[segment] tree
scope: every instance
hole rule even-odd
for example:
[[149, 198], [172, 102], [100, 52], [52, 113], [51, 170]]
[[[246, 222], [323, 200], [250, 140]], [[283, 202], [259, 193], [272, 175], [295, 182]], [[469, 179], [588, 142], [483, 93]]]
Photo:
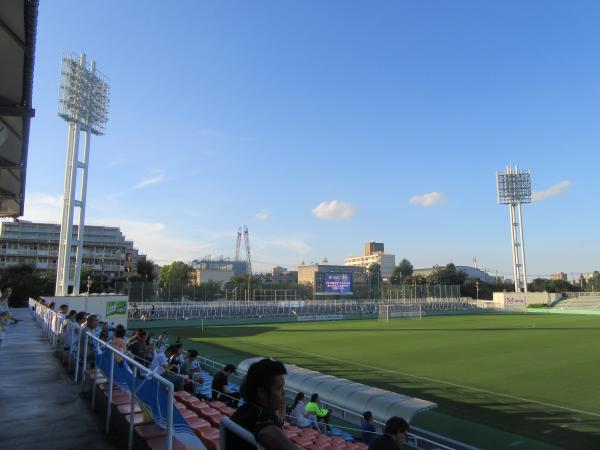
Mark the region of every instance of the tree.
[[381, 278], [381, 265], [377, 263], [373, 263], [368, 267], [367, 271], [369, 290], [369, 294], [376, 298], [380, 296]]
[[137, 261], [136, 270], [137, 274], [141, 276], [145, 281], [150, 282], [154, 281], [154, 265], [155, 265], [153, 261], [149, 259], [141, 259]]
[[429, 284], [442, 285], [461, 285], [465, 283], [467, 277], [465, 273], [461, 271], [456, 271], [456, 267], [453, 263], [449, 263], [444, 267], [439, 267], [434, 270], [427, 278]]
[[402, 284], [407, 282], [411, 277], [413, 273], [414, 268], [410, 261], [405, 258], [400, 261], [400, 263], [395, 268], [391, 280], [392, 284]]
[[29, 298], [34, 298], [45, 295], [54, 295], [55, 279], [40, 272], [30, 265], [17, 265], [8, 267], [0, 272], [0, 284], [3, 286], [9, 286], [13, 288], [13, 294], [11, 298], [11, 304], [15, 306], [26, 306]]
[[163, 266], [160, 271], [160, 281], [166, 283], [188, 283], [190, 274], [193, 268], [189, 265], [180, 261], [176, 261], [168, 265]]

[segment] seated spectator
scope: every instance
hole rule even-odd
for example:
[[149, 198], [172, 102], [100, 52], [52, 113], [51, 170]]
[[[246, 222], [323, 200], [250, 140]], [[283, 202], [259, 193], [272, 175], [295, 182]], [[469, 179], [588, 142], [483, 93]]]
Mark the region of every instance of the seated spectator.
[[369, 445], [375, 437], [376, 430], [374, 425], [371, 411], [365, 411], [363, 414], [363, 418], [361, 421], [361, 429], [362, 439], [365, 444]]
[[321, 422], [325, 423], [326, 429], [328, 432], [330, 429], [329, 423], [330, 415], [330, 411], [326, 408], [322, 408], [321, 405], [319, 395], [318, 393], [314, 393], [311, 397], [310, 402], [308, 402], [305, 409], [306, 413], [315, 417], [317, 422]]
[[406, 434], [410, 428], [408, 424], [404, 419], [394, 416], [388, 419], [384, 427], [384, 434], [374, 439], [370, 444], [368, 448], [370, 450], [399, 450], [406, 441]]
[[[257, 441], [267, 450], [298, 450], [297, 446], [291, 442], [287, 436], [283, 433], [282, 429], [285, 412], [285, 393], [284, 388], [286, 371], [285, 367], [281, 362], [268, 359], [263, 359], [250, 366], [244, 384], [243, 394], [247, 401], [244, 405], [237, 409], [231, 417], [232, 421], [251, 432]], [[241, 450], [255, 450], [255, 447], [231, 432], [226, 433], [226, 448]]]
[[228, 377], [236, 372], [236, 367], [232, 364], [227, 364], [221, 371], [217, 372], [213, 378], [211, 388], [213, 401], [220, 401], [236, 408], [239, 398], [239, 393], [231, 391], [227, 386], [228, 384]]
[[165, 352], [161, 351], [157, 351], [151, 363], [150, 368], [153, 372], [172, 382], [176, 391], [180, 391], [183, 390], [183, 384], [184, 380], [183, 376], [174, 373], [171, 371], [175, 368], [175, 364], [169, 364], [169, 361], [176, 352], [175, 346], [169, 346]]
[[299, 392], [296, 396], [293, 404], [291, 408], [290, 417], [290, 422], [294, 425], [301, 428], [309, 428], [312, 424], [308, 414], [306, 412], [306, 406], [304, 402], [304, 397], [305, 397], [303, 392]]
[[198, 354], [197, 350], [192, 349], [188, 351], [187, 357], [183, 366], [184, 370], [184, 374], [188, 376], [191, 381], [191, 392], [195, 394], [200, 398], [204, 398], [204, 396], [199, 393], [204, 382], [201, 372], [201, 367], [199, 361], [197, 360]]

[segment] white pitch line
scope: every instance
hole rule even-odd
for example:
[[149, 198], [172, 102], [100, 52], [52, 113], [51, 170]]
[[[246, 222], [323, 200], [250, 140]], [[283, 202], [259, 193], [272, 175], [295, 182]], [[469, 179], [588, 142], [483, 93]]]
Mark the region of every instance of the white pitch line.
[[520, 440], [518, 440], [510, 444], [510, 447], [515, 447], [524, 443], [526, 441]]
[[[549, 403], [506, 394], [469, 386], [462, 385], [432, 378], [413, 375], [408, 373], [355, 362], [329, 356], [316, 353], [307, 352], [279, 345], [269, 344], [271, 345], [257, 344], [266, 347], [271, 347], [278, 348], [298, 353], [339, 362], [356, 366], [388, 372], [418, 379], [437, 383], [450, 386], [489, 394], [509, 398], [515, 400], [522, 401], [547, 406], [572, 412], [584, 414], [600, 418], [600, 414], [592, 412], [575, 409]], [[240, 338], [234, 338], [236, 341]]]

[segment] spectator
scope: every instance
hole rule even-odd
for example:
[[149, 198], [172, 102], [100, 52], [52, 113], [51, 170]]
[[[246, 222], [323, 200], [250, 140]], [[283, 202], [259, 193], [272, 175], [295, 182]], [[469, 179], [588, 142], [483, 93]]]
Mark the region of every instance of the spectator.
[[13, 293], [12, 287], [8, 286], [3, 286], [0, 291], [0, 312], [5, 312], [9, 315], [6, 316], [9, 321], [12, 321], [13, 324], [19, 322], [10, 314], [9, 299]]
[[236, 372], [236, 367], [232, 364], [228, 364], [213, 377], [211, 389], [213, 401], [220, 401], [235, 407], [239, 399], [239, 393], [231, 391], [227, 386], [228, 384], [228, 377]]
[[133, 303], [130, 310], [131, 319], [136, 319], [138, 314], [138, 308], [137, 303]]
[[10, 319], [9, 318], [9, 313], [6, 311], [1, 311], [0, 314], [0, 347], [5, 337], [5, 331], [8, 325]]
[[[146, 331], [140, 328], [133, 337], [129, 339], [127, 346], [127, 350], [131, 353], [136, 361], [147, 366], [148, 364], [147, 358], [151, 352], [151, 348], [148, 344], [148, 335]], [[164, 354], [164, 349], [160, 349], [161, 350]]]
[[109, 341], [109, 327], [107, 322], [102, 322], [101, 326], [101, 330], [99, 334], [99, 337], [102, 341], [107, 342]]
[[306, 428], [311, 427], [312, 423], [306, 412], [306, 406], [304, 402], [304, 397], [305, 397], [303, 392], [299, 392], [296, 396], [294, 402], [292, 406], [290, 415], [291, 417], [291, 422], [296, 426], [302, 428]]
[[326, 408], [322, 408], [321, 405], [319, 395], [318, 393], [312, 394], [309, 404], [308, 402], [305, 409], [307, 414], [312, 414], [316, 418], [317, 422], [324, 422], [326, 426], [327, 431], [331, 430], [330, 429], [329, 425], [330, 411]]
[[[263, 359], [250, 366], [244, 384], [244, 397], [248, 400], [245, 404], [235, 411], [231, 418], [236, 423], [251, 432], [257, 441], [268, 450], [298, 450], [297, 446], [291, 442], [282, 430], [285, 413], [285, 393], [284, 389], [286, 370], [284, 365], [280, 362], [269, 359]], [[226, 447], [238, 450], [255, 450], [255, 446], [227, 431], [226, 438]]]
[[384, 429], [384, 434], [374, 439], [368, 447], [369, 450], [399, 450], [406, 441], [406, 434], [410, 428], [408, 424], [404, 419], [394, 416], [387, 420]]
[[[89, 332], [97, 337], [99, 333], [98, 332], [98, 328], [99, 320], [97, 314], [91, 314], [87, 316], [86, 323], [81, 327], [79, 343], [80, 347], [80, 357], [83, 358], [83, 353], [84, 345], [86, 337], [86, 333]], [[95, 351], [97, 347], [97, 343], [92, 339], [88, 337], [87, 363], [89, 363], [91, 367], [94, 367], [95, 355]]]
[[376, 430], [373, 423], [373, 419], [371, 411], [365, 411], [363, 414], [363, 418], [361, 421], [361, 429], [362, 439], [365, 444], [369, 445], [375, 437]]
[[[110, 345], [123, 353], [127, 353], [127, 347], [126, 342], [124, 338], [126, 333], [126, 328], [122, 325], [117, 325], [116, 329], [115, 327], [114, 338], [110, 341]], [[116, 355], [115, 354], [115, 359], [119, 364], [122, 360], [121, 356]]]
[[176, 391], [180, 391], [183, 390], [183, 384], [184, 380], [183, 376], [170, 372], [175, 368], [175, 364], [170, 364], [169, 361], [175, 354], [176, 350], [175, 346], [169, 346], [165, 352], [161, 351], [157, 351], [150, 365], [150, 370], [172, 382]]

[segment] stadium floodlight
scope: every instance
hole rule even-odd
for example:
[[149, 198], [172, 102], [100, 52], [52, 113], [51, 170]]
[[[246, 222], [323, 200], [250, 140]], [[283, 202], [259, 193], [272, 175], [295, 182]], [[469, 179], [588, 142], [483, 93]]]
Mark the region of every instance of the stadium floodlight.
[[[68, 295], [70, 285], [74, 295], [79, 294], [84, 233], [87, 182], [91, 134], [104, 136], [108, 117], [108, 110], [110, 91], [106, 78], [96, 70], [95, 61], [86, 62], [86, 54], [77, 56], [72, 53], [66, 53], [62, 59], [61, 79], [58, 115], [68, 123], [68, 141], [60, 240], [57, 267], [56, 295]], [[74, 207], [79, 207], [77, 239], [73, 239]], [[79, 161], [79, 135], [82, 130], [84, 134], [83, 160]], [[81, 172], [81, 183], [79, 199], [74, 198], [79, 169]], [[75, 268], [71, 270], [71, 254], [75, 246]]]
[[515, 292], [523, 291], [527, 293], [527, 281], [524, 236], [522, 218], [522, 203], [531, 203], [531, 175], [529, 171], [525, 172], [519, 171], [518, 167], [514, 167], [507, 166], [505, 173], [497, 173], [497, 195], [498, 203], [508, 205], [509, 209], [510, 225], [512, 246], [513, 268]]

